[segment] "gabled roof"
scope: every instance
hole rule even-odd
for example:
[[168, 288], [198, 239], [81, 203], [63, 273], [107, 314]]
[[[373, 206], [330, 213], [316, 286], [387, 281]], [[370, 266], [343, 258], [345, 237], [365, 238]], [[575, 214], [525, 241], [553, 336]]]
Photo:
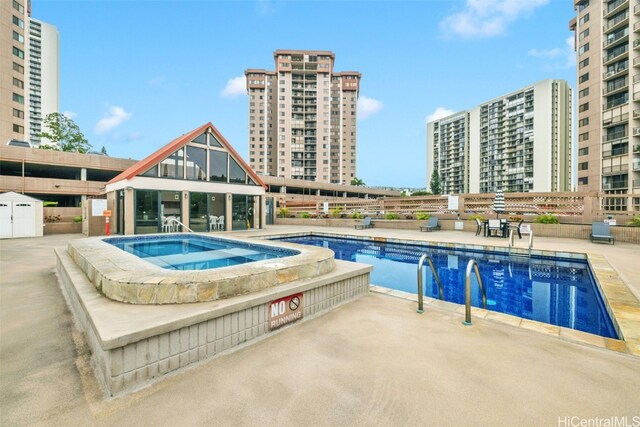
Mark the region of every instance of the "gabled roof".
[[21, 202], [19, 201], [30, 202], [42, 202], [42, 200], [29, 196], [11, 191], [3, 193], [0, 194], [0, 200], [5, 201], [16, 201]]
[[126, 179], [130, 179], [143, 173], [166, 158], [180, 148], [181, 148], [208, 130], [212, 132], [216, 138], [235, 160], [250, 176], [256, 183], [266, 189], [266, 185], [255, 172], [242, 158], [216, 128], [209, 122], [175, 139], [143, 159], [128, 168], [108, 182], [109, 185]]

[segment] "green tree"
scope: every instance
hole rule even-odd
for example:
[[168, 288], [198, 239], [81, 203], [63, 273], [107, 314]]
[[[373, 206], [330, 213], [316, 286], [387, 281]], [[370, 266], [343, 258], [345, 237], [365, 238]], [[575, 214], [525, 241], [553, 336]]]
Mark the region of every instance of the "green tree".
[[351, 185], [356, 186], [364, 186], [366, 185], [362, 179], [355, 177], [351, 180]]
[[434, 170], [431, 177], [430, 183], [430, 187], [431, 193], [437, 195], [441, 194], [441, 190], [440, 179], [439, 174], [437, 169], [434, 169]]
[[49, 139], [52, 144], [43, 144], [39, 147], [43, 149], [49, 149], [59, 151], [85, 153], [92, 147], [73, 120], [59, 113], [51, 113], [46, 116], [43, 121], [43, 126], [49, 130], [38, 134], [39, 137]]

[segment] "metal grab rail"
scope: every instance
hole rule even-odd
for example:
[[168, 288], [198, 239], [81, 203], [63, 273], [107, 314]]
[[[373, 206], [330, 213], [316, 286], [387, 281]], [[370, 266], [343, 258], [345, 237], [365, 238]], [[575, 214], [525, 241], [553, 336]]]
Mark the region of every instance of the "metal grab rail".
[[184, 224], [179, 220], [176, 218], [172, 218], [170, 221], [178, 224], [187, 229], [188, 231], [193, 233], [194, 231]]
[[[511, 254], [511, 250], [513, 246], [514, 248], [514, 230], [512, 229], [509, 234], [508, 253], [509, 257]], [[531, 255], [533, 244], [533, 231], [531, 230], [529, 234], [528, 253], [530, 259]]]
[[418, 308], [417, 313], [424, 313], [423, 294], [423, 285], [422, 270], [425, 260], [427, 260], [438, 285], [439, 289], [439, 299], [443, 300], [443, 286], [441, 281], [432, 261], [432, 260], [428, 254], [423, 254], [420, 259], [418, 264], [417, 273], [418, 300]]
[[467, 265], [465, 277], [465, 321], [462, 323], [467, 326], [472, 325], [471, 318], [471, 271], [473, 267], [481, 291], [483, 308], [486, 309], [486, 295], [480, 274], [479, 269], [477, 262], [472, 258]]

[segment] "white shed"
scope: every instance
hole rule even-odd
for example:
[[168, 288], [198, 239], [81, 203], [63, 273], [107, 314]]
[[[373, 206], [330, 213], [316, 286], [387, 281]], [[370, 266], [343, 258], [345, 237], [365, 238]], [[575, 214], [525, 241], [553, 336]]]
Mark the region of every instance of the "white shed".
[[0, 194], [0, 238], [36, 237], [43, 236], [43, 201], [14, 192], [7, 192]]

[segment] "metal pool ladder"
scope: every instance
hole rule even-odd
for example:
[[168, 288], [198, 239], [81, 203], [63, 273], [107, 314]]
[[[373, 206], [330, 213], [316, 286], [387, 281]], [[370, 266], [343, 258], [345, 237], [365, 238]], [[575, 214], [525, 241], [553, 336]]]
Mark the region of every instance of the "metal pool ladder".
[[473, 259], [470, 259], [467, 265], [465, 277], [465, 320], [463, 324], [468, 326], [472, 325], [471, 318], [471, 273], [472, 268], [476, 276], [481, 291], [483, 308], [486, 309], [486, 294], [479, 271], [477, 262]]
[[431, 257], [427, 254], [423, 254], [420, 259], [418, 264], [417, 271], [418, 302], [418, 308], [417, 313], [424, 313], [423, 300], [423, 279], [422, 270], [425, 260], [427, 260], [429, 264], [431, 270], [435, 278], [439, 288], [439, 297], [442, 301], [443, 297], [443, 286], [441, 281], [432, 261]]
[[[514, 230], [512, 229], [509, 234], [508, 252], [508, 256], [510, 256], [512, 247], [514, 247]], [[531, 230], [529, 234], [528, 253], [529, 258], [531, 258], [531, 254], [533, 245], [533, 231]]]

